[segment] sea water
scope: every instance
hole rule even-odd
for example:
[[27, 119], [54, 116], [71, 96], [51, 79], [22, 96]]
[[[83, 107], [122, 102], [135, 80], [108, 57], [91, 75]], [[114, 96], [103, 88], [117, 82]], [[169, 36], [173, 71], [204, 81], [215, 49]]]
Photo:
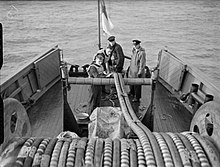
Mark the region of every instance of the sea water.
[[[105, 0], [106, 7], [114, 27], [112, 34], [116, 36], [117, 42], [121, 44], [127, 57], [131, 54], [132, 44], [132, 39], [138, 39], [142, 41], [142, 46], [146, 49], [147, 55], [147, 65], [151, 67], [156, 66], [157, 55], [160, 50], [166, 46], [171, 50], [179, 57], [187, 61], [200, 70], [218, 87], [220, 86], [220, 10], [220, 1], [214, 0], [196, 0], [194, 1], [188, 0], [121, 0]], [[97, 1], [93, 0], [75, 1], [0, 1], [0, 21], [3, 25], [4, 31], [4, 64], [1, 70], [1, 80], [5, 78], [16, 71], [37, 55], [56, 45], [63, 49], [64, 59], [70, 63], [82, 65], [91, 62], [93, 55], [97, 52], [98, 46]], [[105, 47], [107, 43], [107, 37], [102, 34], [102, 47]]]

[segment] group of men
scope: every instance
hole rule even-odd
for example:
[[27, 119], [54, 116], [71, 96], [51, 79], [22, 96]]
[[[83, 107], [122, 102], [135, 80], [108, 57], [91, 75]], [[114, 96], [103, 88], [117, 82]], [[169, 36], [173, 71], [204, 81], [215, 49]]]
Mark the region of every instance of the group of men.
[[[104, 77], [108, 76], [113, 72], [122, 73], [123, 68], [124, 64], [125, 55], [124, 55], [122, 47], [116, 42], [115, 37], [116, 36], [110, 36], [108, 39], [108, 43], [109, 43], [106, 49], [102, 49], [98, 51], [94, 58], [93, 62], [90, 66], [88, 70], [89, 77], [95, 78], [100, 77]], [[130, 65], [128, 72], [128, 77], [131, 78], [141, 78], [145, 77], [145, 73], [146, 57], [145, 49], [140, 46], [141, 42], [142, 41], [134, 39], [136, 40], [132, 40], [133, 45], [131, 58]], [[100, 104], [102, 88], [101, 86], [92, 86], [93, 91], [93, 100], [94, 108], [99, 106]], [[133, 102], [139, 102], [141, 97], [141, 86], [137, 86], [131, 85], [130, 87], [130, 91], [128, 94], [133, 97]]]

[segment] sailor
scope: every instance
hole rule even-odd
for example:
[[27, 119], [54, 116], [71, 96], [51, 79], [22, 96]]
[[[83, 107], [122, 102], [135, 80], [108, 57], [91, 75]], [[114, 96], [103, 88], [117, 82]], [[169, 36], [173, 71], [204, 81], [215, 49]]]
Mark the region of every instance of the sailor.
[[[106, 76], [104, 71], [104, 67], [102, 66], [104, 58], [102, 53], [97, 53], [96, 57], [95, 55], [95, 60], [89, 67], [87, 72], [88, 72], [89, 77], [94, 78], [102, 78]], [[91, 85], [90, 92], [90, 97], [89, 102], [91, 107], [92, 107], [89, 112], [91, 113], [95, 108], [100, 106], [101, 96], [102, 90], [102, 86], [100, 85]]]
[[124, 63], [124, 55], [122, 47], [117, 43], [116, 44], [115, 37], [116, 36], [111, 36], [108, 38], [109, 46], [107, 46], [112, 48], [111, 56], [110, 54], [109, 66], [110, 66], [114, 67], [114, 71], [117, 72], [121, 73], [123, 69]]
[[103, 64], [104, 70], [105, 70], [107, 74], [111, 72], [109, 66], [109, 62], [112, 51], [112, 47], [109, 47], [109, 46], [105, 49], [101, 49], [96, 53], [102, 54], [103, 58], [104, 58], [103, 62], [102, 66]]
[[[104, 59], [102, 64], [104, 68], [105, 74], [110, 74], [112, 71], [111, 66], [109, 66], [110, 54], [111, 56], [112, 48], [110, 47], [105, 48], [107, 49], [100, 49], [97, 53], [97, 54], [101, 54], [102, 55]], [[102, 93], [104, 94], [108, 94], [110, 93], [107, 89], [105, 85], [102, 85]]]
[[97, 54], [94, 59], [94, 60], [91, 64], [88, 69], [88, 73], [89, 77], [94, 78], [100, 77], [104, 77], [105, 76], [104, 71], [104, 69], [103, 64], [102, 66], [104, 60], [103, 55], [102, 53], [97, 53]]
[[[128, 77], [133, 78], [143, 78], [145, 77], [145, 73], [146, 57], [145, 49], [141, 47], [140, 43], [142, 42], [139, 40], [133, 40], [132, 42], [133, 44], [132, 53], [129, 70], [128, 73]], [[139, 102], [141, 97], [141, 85], [131, 85], [129, 95], [132, 95], [134, 97], [133, 102]]]

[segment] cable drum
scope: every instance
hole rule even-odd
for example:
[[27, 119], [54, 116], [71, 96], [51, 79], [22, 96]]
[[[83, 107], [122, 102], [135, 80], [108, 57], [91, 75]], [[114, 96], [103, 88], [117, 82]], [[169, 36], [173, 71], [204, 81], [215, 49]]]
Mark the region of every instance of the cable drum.
[[30, 137], [31, 135], [31, 127], [29, 119], [25, 109], [21, 103], [17, 100], [13, 98], [6, 98], [8, 99], [4, 99], [4, 142], [1, 146], [0, 149], [0, 153], [2, 148], [2, 151], [8, 144], [12, 140], [17, 137]]
[[212, 138], [215, 144], [218, 148], [220, 151], [220, 131], [219, 133], [220, 125], [220, 104], [214, 101], [211, 101], [204, 104], [198, 109], [193, 117], [192, 122], [191, 120], [190, 131], [191, 131], [199, 133], [202, 136], [208, 136]]
[[[107, 139], [93, 138], [89, 140], [86, 138], [58, 139], [56, 138], [52, 139], [44, 138], [46, 139], [38, 138], [31, 138], [27, 139], [24, 139], [22, 146], [16, 156], [13, 166], [24, 166], [28, 167], [35, 166], [45, 166], [43, 167], [51, 166], [58, 167], [62, 166], [71, 167], [96, 166], [115, 167], [122, 166], [126, 167], [131, 166], [133, 167], [138, 166], [148, 167], [149, 166], [154, 166], [154, 164], [147, 164], [146, 157], [152, 152], [149, 150], [145, 153], [142, 145], [139, 139], [113, 139], [115, 140]], [[160, 148], [164, 161], [162, 166], [169, 167], [174, 166], [178, 167], [182, 166], [186, 167], [195, 166], [211, 166], [215, 167], [220, 166], [220, 155], [218, 151], [208, 138], [202, 137], [197, 134], [183, 133], [179, 134], [171, 133], [157, 133], [153, 133], [157, 141], [151, 144]], [[1, 167], [6, 167], [11, 166], [12, 162], [10, 162], [10, 165], [0, 163]], [[36, 159], [39, 155], [40, 154], [42, 158]], [[194, 156], [198, 157], [196, 162]], [[49, 158], [44, 159], [45, 156]], [[192, 154], [196, 152], [196, 155]]]

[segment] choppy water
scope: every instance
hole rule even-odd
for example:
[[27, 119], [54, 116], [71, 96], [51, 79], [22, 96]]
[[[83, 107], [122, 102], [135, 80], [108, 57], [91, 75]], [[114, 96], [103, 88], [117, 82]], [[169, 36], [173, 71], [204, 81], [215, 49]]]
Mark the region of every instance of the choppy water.
[[[123, 1], [106, 0], [106, 4], [109, 14], [114, 25], [114, 35], [116, 35], [117, 40], [122, 46], [126, 54], [129, 55], [131, 51], [131, 40], [135, 38], [142, 40], [142, 45], [147, 51], [147, 64], [154, 67], [156, 60], [156, 56], [160, 49], [167, 45], [172, 50], [180, 57], [188, 61], [198, 68], [206, 73], [217, 87], [220, 86], [220, 11], [220, 1], [214, 0], [166, 0], [162, 1], [156, 0]], [[15, 71], [33, 57], [42, 52], [57, 44], [64, 49], [64, 56], [67, 61], [74, 64], [77, 62], [81, 65], [88, 62], [97, 50], [97, 45], [98, 41], [97, 34], [97, 1], [81, 1], [0, 1], [0, 20], [3, 24], [4, 28], [4, 64], [1, 73], [1, 78], [4, 78], [11, 73]], [[102, 37], [104, 47], [106, 44], [106, 37]]]

